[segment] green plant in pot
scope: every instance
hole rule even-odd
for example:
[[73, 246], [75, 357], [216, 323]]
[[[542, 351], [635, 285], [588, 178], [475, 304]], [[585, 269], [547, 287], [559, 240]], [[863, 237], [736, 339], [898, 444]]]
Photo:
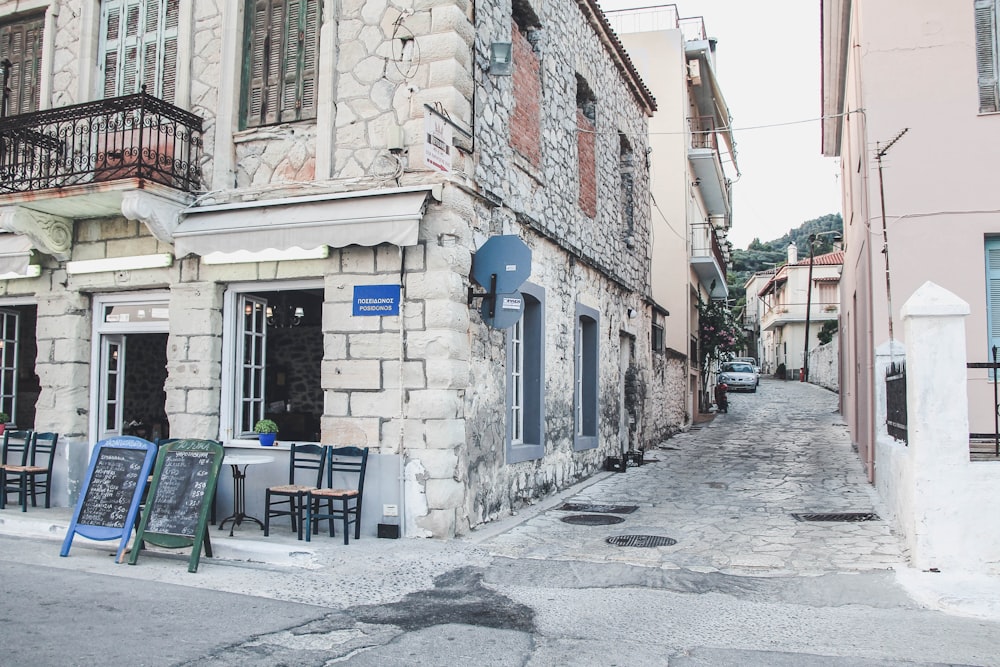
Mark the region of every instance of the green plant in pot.
[[278, 427], [277, 423], [269, 419], [262, 419], [257, 421], [253, 428], [254, 432], [258, 434], [258, 438], [262, 446], [273, 446], [278, 431]]
[[10, 420], [10, 415], [5, 412], [0, 412], [0, 434], [3, 434], [5, 430], [5, 427]]

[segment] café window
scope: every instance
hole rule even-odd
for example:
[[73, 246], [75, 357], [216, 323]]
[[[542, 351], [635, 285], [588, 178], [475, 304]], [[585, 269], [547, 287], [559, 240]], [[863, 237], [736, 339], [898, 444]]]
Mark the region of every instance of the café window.
[[231, 290], [227, 295], [226, 363], [223, 371], [231, 396], [225, 401], [229, 413], [223, 412], [223, 439], [257, 439], [252, 427], [263, 418], [274, 420], [279, 425], [278, 441], [319, 442], [324, 397], [319, 379], [323, 353], [322, 311], [324, 294], [321, 286], [312, 283], [280, 284], [269, 283]]

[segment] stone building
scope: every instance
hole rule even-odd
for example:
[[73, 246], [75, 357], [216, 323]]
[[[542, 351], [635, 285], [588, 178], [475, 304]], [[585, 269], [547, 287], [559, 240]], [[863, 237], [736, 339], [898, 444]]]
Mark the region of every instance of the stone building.
[[[0, 2], [0, 59], [5, 59], [5, 117], [0, 120], [0, 311], [4, 331], [0, 399], [17, 426], [61, 433], [55, 483], [57, 504], [73, 503], [95, 441], [120, 434], [218, 439], [229, 449], [258, 448], [251, 427], [265, 415], [280, 424], [274, 463], [248, 472], [248, 510], [259, 513], [264, 484], [281, 481], [292, 442], [362, 445], [372, 449], [363, 523], [365, 533], [398, 507], [405, 536], [458, 535], [590, 475], [610, 457], [647, 443], [645, 398], [651, 343], [647, 122], [656, 104], [593, 0], [470, 2], [466, 0], [185, 2], [181, 0], [23, 0]], [[494, 308], [524, 308], [522, 317], [505, 328], [489, 326], [489, 300], [470, 275], [475, 254], [488, 238], [517, 237], [531, 250], [530, 276]], [[218, 503], [230, 502], [223, 479]]]

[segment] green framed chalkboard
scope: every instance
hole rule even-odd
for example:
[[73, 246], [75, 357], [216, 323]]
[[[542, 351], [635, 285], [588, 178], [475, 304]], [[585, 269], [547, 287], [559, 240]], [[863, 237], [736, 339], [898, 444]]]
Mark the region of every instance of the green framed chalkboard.
[[209, 440], [182, 439], [165, 445], [159, 449], [147, 502], [143, 511], [129, 563], [135, 565], [145, 542], [167, 548], [192, 547], [188, 571], [196, 573], [203, 546], [207, 557], [212, 557], [207, 525], [224, 451], [220, 443]]

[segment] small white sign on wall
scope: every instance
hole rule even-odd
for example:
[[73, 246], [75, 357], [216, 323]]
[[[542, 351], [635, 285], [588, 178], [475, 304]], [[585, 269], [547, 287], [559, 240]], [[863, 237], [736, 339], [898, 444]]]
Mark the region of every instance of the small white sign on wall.
[[426, 165], [441, 172], [448, 173], [452, 170], [451, 154], [452, 142], [452, 128], [442, 117], [428, 111], [425, 115], [425, 135], [424, 160]]

